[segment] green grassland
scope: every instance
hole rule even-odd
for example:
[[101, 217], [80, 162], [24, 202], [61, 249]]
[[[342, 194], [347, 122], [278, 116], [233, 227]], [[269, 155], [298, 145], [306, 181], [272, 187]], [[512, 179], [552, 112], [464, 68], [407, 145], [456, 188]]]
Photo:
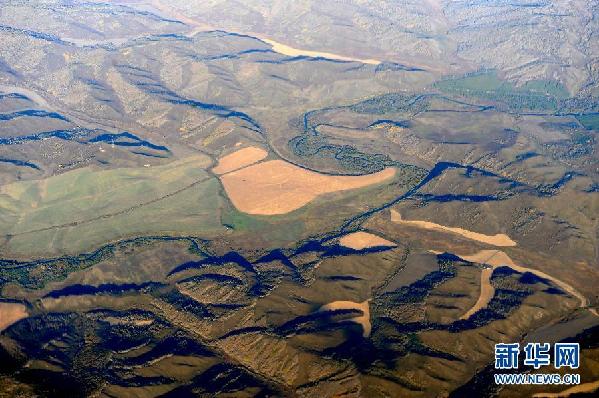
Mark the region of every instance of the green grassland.
[[178, 235], [208, 235], [223, 230], [218, 217], [218, 209], [222, 201], [218, 196], [219, 183], [204, 170], [210, 163], [207, 157], [193, 156], [167, 165], [149, 168], [128, 168], [98, 171], [87, 168], [69, 172], [43, 180], [35, 181], [17, 182], [3, 187], [0, 197], [0, 230], [5, 242], [0, 250], [4, 256], [24, 256], [31, 257], [78, 253], [108, 242], [129, 237], [161, 234]]
[[558, 82], [541, 80], [530, 81], [519, 87], [498, 77], [495, 71], [485, 71], [447, 79], [435, 83], [434, 87], [444, 92], [462, 96], [478, 98], [505, 104], [512, 111], [554, 111], [558, 109], [561, 100], [568, 98], [569, 94], [565, 87]]

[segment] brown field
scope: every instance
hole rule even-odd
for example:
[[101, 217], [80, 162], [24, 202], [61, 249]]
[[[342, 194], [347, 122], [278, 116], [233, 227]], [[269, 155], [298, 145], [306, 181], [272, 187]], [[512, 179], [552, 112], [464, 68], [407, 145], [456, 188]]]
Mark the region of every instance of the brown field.
[[389, 168], [373, 174], [361, 176], [335, 176], [325, 175], [304, 169], [282, 160], [271, 160], [228, 173], [220, 177], [227, 194], [237, 209], [248, 214], [263, 215], [270, 215], [285, 214], [300, 208], [309, 203], [320, 195], [330, 193], [359, 188], [379, 183], [391, 178], [395, 175], [395, 168]]
[[257, 147], [246, 147], [220, 158], [217, 166], [212, 169], [213, 172], [217, 174], [223, 174], [246, 167], [262, 160], [268, 156], [268, 152], [261, 148]]
[[342, 237], [339, 241], [340, 245], [356, 250], [361, 250], [366, 248], [377, 247], [395, 247], [396, 244], [378, 236], [362, 231], [351, 233]]
[[11, 325], [22, 319], [27, 317], [28, 315], [26, 308], [23, 304], [15, 303], [0, 303], [0, 331], [2, 331]]
[[449, 227], [427, 221], [407, 220], [402, 219], [401, 214], [397, 211], [391, 208], [391, 221], [396, 223], [413, 226], [426, 229], [457, 234], [469, 239], [499, 247], [517, 246], [517, 243], [510, 238], [506, 234], [487, 235], [455, 227]]
[[352, 301], [338, 301], [332, 302], [321, 307], [318, 311], [321, 312], [341, 310], [353, 309], [362, 311], [363, 315], [352, 318], [351, 317], [351, 321], [357, 323], [361, 325], [363, 329], [363, 337], [369, 337], [371, 330], [370, 314], [369, 305], [369, 299], [361, 303], [357, 303]]

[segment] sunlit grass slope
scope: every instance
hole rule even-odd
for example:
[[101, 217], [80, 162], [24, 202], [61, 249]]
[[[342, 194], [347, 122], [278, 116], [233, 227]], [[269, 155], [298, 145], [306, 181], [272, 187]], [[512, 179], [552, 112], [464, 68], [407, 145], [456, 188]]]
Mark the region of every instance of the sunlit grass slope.
[[0, 191], [0, 233], [3, 238], [3, 245], [0, 250], [4, 255], [27, 256], [38, 256], [51, 254], [75, 253], [92, 248], [97, 245], [130, 236], [165, 234], [173, 235], [188, 234], [200, 235], [209, 234], [221, 228], [218, 215], [221, 202], [218, 195], [218, 182], [204, 170], [211, 162], [205, 156], [191, 156], [163, 166], [135, 168], [125, 168], [99, 171], [89, 168], [76, 170], [42, 180], [18, 182], [3, 186]]

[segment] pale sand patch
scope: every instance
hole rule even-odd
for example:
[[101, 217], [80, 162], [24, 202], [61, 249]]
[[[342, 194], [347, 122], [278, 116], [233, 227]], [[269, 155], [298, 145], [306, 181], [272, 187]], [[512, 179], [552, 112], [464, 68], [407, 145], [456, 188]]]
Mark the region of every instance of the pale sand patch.
[[567, 398], [573, 394], [588, 393], [592, 393], [599, 390], [599, 380], [593, 382], [585, 383], [574, 386], [567, 389], [563, 391], [555, 393], [538, 393], [533, 395], [534, 398]]
[[487, 235], [455, 227], [449, 227], [427, 221], [408, 220], [404, 220], [399, 212], [391, 208], [391, 221], [396, 223], [414, 226], [426, 229], [452, 233], [460, 235], [469, 239], [500, 247], [506, 247], [515, 246], [518, 244], [510, 238], [506, 234]]
[[257, 147], [247, 147], [242, 149], [241, 149], [220, 158], [218, 165], [211, 170], [217, 174], [223, 174], [246, 167], [262, 160], [268, 156], [268, 152], [261, 148]]
[[379, 183], [391, 178], [395, 175], [395, 168], [388, 168], [373, 174], [361, 176], [337, 176], [325, 175], [304, 169], [282, 160], [273, 160], [256, 164], [225, 174], [220, 177], [226, 192], [236, 208], [244, 213], [259, 215], [270, 215], [285, 214], [300, 208], [313, 200], [320, 195], [363, 187]]
[[340, 245], [356, 250], [361, 250], [366, 248], [377, 247], [395, 247], [396, 244], [378, 236], [362, 231], [351, 233], [342, 237], [339, 241]]
[[369, 303], [370, 300], [367, 300], [361, 303], [349, 301], [338, 301], [332, 302], [323, 306], [319, 308], [318, 312], [323, 312], [341, 310], [358, 310], [362, 311], [362, 315], [349, 319], [353, 322], [357, 323], [361, 325], [363, 329], [363, 336], [367, 338], [370, 334], [371, 330]]
[[[483, 250], [471, 255], [464, 255], [453, 253], [457, 256], [467, 261], [488, 265], [492, 267], [489, 273], [488, 277], [481, 275], [481, 293], [475, 305], [460, 318], [466, 319], [480, 309], [485, 308], [493, 297], [494, 289], [490, 282], [492, 271], [496, 268], [503, 266], [507, 266], [520, 273], [528, 272], [532, 273], [539, 277], [549, 280], [566, 292], [580, 301], [580, 308], [587, 307], [589, 303], [587, 298], [580, 293], [572, 286], [564, 282], [541, 271], [525, 267], [515, 264], [511, 258], [505, 253], [499, 250]], [[595, 316], [597, 313], [591, 309], [591, 311]], [[430, 251], [436, 254], [441, 254], [438, 252]]]
[[11, 325], [22, 319], [26, 318], [28, 315], [25, 305], [18, 303], [0, 303], [0, 331], [2, 331]]
[[379, 65], [381, 61], [374, 59], [362, 59], [344, 56], [332, 53], [326, 52], [314, 51], [294, 48], [268, 38], [258, 37], [264, 42], [272, 46], [272, 50], [280, 54], [294, 57], [299, 56], [304, 56], [318, 58], [318, 57], [335, 60], [355, 62], [358, 62], [366, 64]]
[[468, 319], [475, 313], [481, 309], [486, 308], [489, 303], [494, 296], [495, 290], [490, 281], [491, 276], [493, 272], [493, 268], [484, 268], [481, 273], [481, 279], [480, 294], [478, 299], [476, 303], [465, 314], [460, 317], [460, 319]]
[[512, 260], [505, 252], [498, 250], [482, 250], [478, 252], [471, 255], [454, 254], [459, 257], [467, 261], [477, 263], [489, 265], [495, 268], [502, 266], [507, 266], [513, 269], [520, 271], [520, 270], [516, 268], [523, 268], [516, 265]]
[[[371, 59], [362, 59], [343, 56], [332, 53], [297, 49], [283, 44], [271, 39], [266, 38], [259, 34], [250, 32], [229, 32], [231, 33], [244, 34], [252, 36], [261, 40], [271, 46], [273, 51], [280, 54], [290, 56], [297, 56], [320, 57], [334, 60], [358, 62], [368, 64], [377, 65], [381, 64], [381, 60]], [[156, 9], [165, 15], [170, 16], [196, 28], [185, 35], [191, 37], [200, 32], [205, 32], [209, 31], [220, 30], [219, 28], [214, 26], [203, 23], [187, 16], [178, 10], [166, 4], [159, 0], [154, 0], [151, 4]]]
[[106, 321], [112, 325], [120, 325], [133, 324], [137, 326], [148, 326], [154, 323], [154, 319], [132, 319], [134, 320], [114, 317], [109, 317], [105, 318], [105, 322]]

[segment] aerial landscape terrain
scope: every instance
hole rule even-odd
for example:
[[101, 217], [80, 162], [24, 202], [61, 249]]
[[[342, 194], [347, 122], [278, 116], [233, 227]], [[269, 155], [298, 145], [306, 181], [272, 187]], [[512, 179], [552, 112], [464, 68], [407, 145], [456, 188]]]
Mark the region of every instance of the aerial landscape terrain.
[[[139, 397], [588, 397], [599, 396], [599, 0], [0, 0], [0, 397]], [[574, 342], [580, 343], [579, 385], [497, 385], [493, 380], [495, 343]], [[564, 374], [569, 370], [546, 366], [539, 372]]]

